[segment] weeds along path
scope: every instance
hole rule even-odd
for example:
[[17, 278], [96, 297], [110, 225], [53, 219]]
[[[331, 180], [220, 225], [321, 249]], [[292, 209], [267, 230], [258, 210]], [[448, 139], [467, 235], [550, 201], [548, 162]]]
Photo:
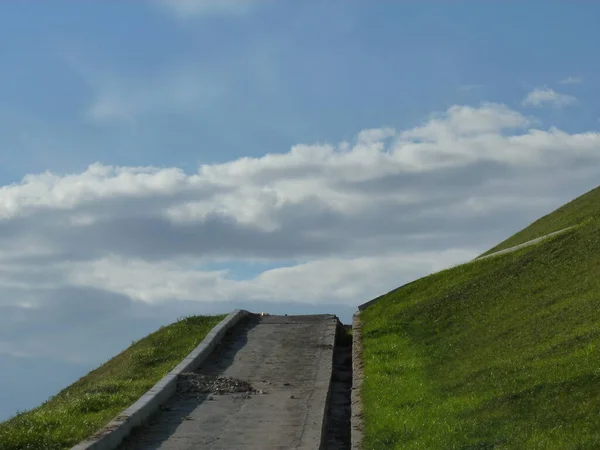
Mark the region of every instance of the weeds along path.
[[296, 316], [273, 316], [259, 317], [252, 315], [232, 329], [200, 369], [181, 378], [177, 394], [152, 419], [148, 424], [138, 429], [121, 444], [119, 450], [144, 450], [239, 449], [257, 450], [282, 449], [319, 449], [323, 438], [328, 393], [331, 379], [334, 344], [338, 319], [332, 315]]

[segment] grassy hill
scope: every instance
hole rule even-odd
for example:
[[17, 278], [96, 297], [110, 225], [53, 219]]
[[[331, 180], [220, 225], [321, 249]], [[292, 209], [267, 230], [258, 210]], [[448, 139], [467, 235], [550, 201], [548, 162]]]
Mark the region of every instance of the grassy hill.
[[61, 450], [68, 449], [101, 428], [122, 411], [131, 405], [158, 381], [170, 371], [190, 352], [199, 344], [202, 340], [225, 316], [198, 316], [188, 317], [160, 329], [137, 342], [115, 357], [62, 391], [37, 408], [30, 411], [21, 413], [9, 420], [0, 424], [0, 450]]
[[593, 217], [600, 217], [600, 186], [568, 203], [551, 213], [542, 217], [524, 229], [515, 234], [486, 252], [481, 256], [518, 245], [539, 237], [579, 224]]
[[514, 252], [457, 267], [431, 275], [390, 293], [362, 312], [364, 348], [364, 391], [365, 449], [600, 449], [600, 189], [595, 189], [536, 222], [492, 250], [507, 248], [557, 230], [577, 224], [573, 229]]

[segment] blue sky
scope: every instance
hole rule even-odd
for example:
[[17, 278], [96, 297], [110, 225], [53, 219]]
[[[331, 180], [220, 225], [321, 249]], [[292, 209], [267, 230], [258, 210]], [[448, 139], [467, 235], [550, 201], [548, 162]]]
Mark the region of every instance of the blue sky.
[[[183, 314], [224, 312], [237, 307], [281, 313], [334, 312], [348, 322], [357, 305], [421, 275], [470, 259], [548, 211], [596, 186], [600, 171], [600, 94], [598, 53], [600, 6], [590, 2], [421, 2], [180, 0], [11, 2], [0, 2], [0, 366], [0, 420], [37, 404], [145, 334]], [[37, 380], [35, 393], [29, 392], [22, 375], [46, 367], [55, 381]]]
[[[151, 1], [111, 2], [27, 2], [3, 1], [0, 36], [3, 71], [0, 77], [3, 155], [0, 181], [19, 181], [24, 173], [49, 169], [61, 172], [81, 170], [94, 160], [117, 165], [185, 165], [194, 170], [198, 161], [211, 162], [284, 151], [298, 142], [340, 141], [365, 128], [416, 124], [433, 111], [442, 110], [451, 104], [486, 100], [518, 105], [526, 92], [537, 86], [556, 86], [557, 81], [571, 76], [584, 77], [586, 84], [562, 86], [564, 90], [590, 100], [575, 110], [547, 113], [572, 131], [596, 127], [599, 113], [593, 106], [600, 92], [593, 84], [600, 63], [593, 56], [597, 49], [599, 8], [588, 2], [527, 2], [526, 6], [517, 2], [440, 2], [433, 7], [413, 2], [281, 2], [259, 3], [242, 14], [209, 14], [180, 19]], [[118, 91], [138, 86], [140, 91], [159, 88], [180, 76], [197, 89], [196, 102], [169, 108], [159, 98], [142, 107], [130, 123], [114, 120], [97, 123], [86, 118], [86, 112], [103, 89]]]

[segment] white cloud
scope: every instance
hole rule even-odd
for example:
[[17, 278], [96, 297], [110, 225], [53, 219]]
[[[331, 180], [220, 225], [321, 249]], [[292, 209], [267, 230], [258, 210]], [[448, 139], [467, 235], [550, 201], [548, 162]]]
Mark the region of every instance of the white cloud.
[[530, 120], [518, 112], [510, 109], [504, 105], [492, 103], [485, 103], [480, 107], [474, 107], [459, 105], [452, 106], [445, 113], [432, 115], [425, 125], [403, 132], [401, 136], [408, 139], [421, 139], [431, 141], [439, 141], [448, 137], [457, 137], [483, 135], [494, 133], [507, 129], [522, 128], [530, 124]]
[[258, 2], [257, 0], [158, 0], [158, 4], [164, 9], [172, 13], [179, 18], [186, 19], [194, 17], [214, 15], [237, 15], [249, 12]]
[[577, 103], [577, 98], [573, 96], [559, 93], [550, 88], [536, 88], [527, 94], [526, 98], [521, 102], [525, 106], [541, 107], [544, 106], [552, 106], [556, 108], [560, 108], [566, 106]]
[[[330, 145], [296, 145], [287, 153], [266, 155], [259, 158], [243, 158], [222, 164], [202, 165], [197, 173], [189, 174], [178, 168], [130, 167], [115, 167], [94, 163], [83, 173], [63, 175], [48, 173], [26, 175], [22, 182], [0, 187], [0, 217], [6, 220], [51, 212], [64, 212], [73, 225], [83, 226], [93, 223], [95, 218], [112, 219], [116, 213], [137, 214], [143, 212], [165, 218], [174, 223], [204, 222], [212, 217], [229, 218], [235, 223], [266, 230], [282, 229], [285, 213], [310, 201], [325, 211], [351, 215], [377, 203], [376, 199], [355, 187], [363, 183], [375, 183], [383, 178], [460, 168], [479, 162], [496, 163], [519, 168], [525, 165], [542, 168], [576, 157], [595, 157], [600, 140], [599, 133], [568, 134], [554, 127], [548, 130], [530, 129], [517, 134], [505, 132], [522, 129], [531, 123], [529, 119], [503, 105], [485, 104], [480, 107], [454, 106], [444, 113], [435, 115], [424, 125], [400, 133], [390, 129], [366, 130], [359, 133], [350, 148]], [[422, 200], [417, 192], [381, 193], [387, 202], [392, 196], [397, 205], [408, 204]], [[95, 207], [103, 203], [115, 203], [114, 209]], [[119, 204], [126, 204], [128, 209], [119, 209]]]
[[382, 289], [392, 289], [397, 282], [399, 273], [427, 274], [473, 258], [478, 255], [475, 250], [459, 249], [450, 249], [438, 252], [399, 253], [393, 256], [377, 256], [350, 258], [329, 258], [300, 263], [294, 266], [267, 270], [251, 280], [234, 280], [227, 277], [227, 271], [204, 271], [192, 270], [185, 264], [159, 262], [155, 263], [111, 257], [75, 266], [69, 276], [70, 282], [75, 285], [98, 288], [124, 295], [135, 300], [151, 303], [177, 299], [192, 300], [202, 302], [223, 301], [239, 298], [251, 301], [318, 303], [326, 299], [334, 303], [352, 303], [359, 298], [369, 298], [379, 295]]
[[583, 77], [580, 77], [570, 76], [563, 79], [559, 80], [558, 84], [579, 84], [583, 82]]
[[[129, 336], [136, 339], [180, 315], [223, 312], [237, 307], [283, 313], [335, 312], [349, 318], [357, 305], [416, 278], [471, 259], [529, 222], [595, 185], [600, 176], [600, 132], [568, 133], [556, 128], [538, 129], [536, 120], [500, 104], [488, 103], [477, 106], [455, 105], [410, 129], [379, 128], [363, 130], [343, 143], [299, 144], [282, 153], [204, 165], [190, 173], [176, 167], [116, 167], [94, 162], [84, 171], [69, 174], [41, 173], [26, 175], [21, 181], [0, 187], [0, 352], [20, 358], [50, 357], [62, 361], [95, 363], [121, 349]], [[109, 336], [103, 334], [108, 327], [121, 331]], [[144, 328], [131, 328], [145, 319]]]
[[[457, 105], [430, 117], [424, 124], [408, 130], [372, 129], [360, 131], [350, 143], [293, 146], [288, 152], [201, 166], [194, 174], [177, 168], [117, 167], [94, 163], [85, 172], [60, 175], [51, 173], [29, 174], [21, 182], [0, 187], [0, 264], [7, 268], [0, 278], [0, 288], [24, 293], [4, 297], [35, 304], [35, 293], [67, 287], [92, 288], [151, 303], [175, 300], [221, 301], [237, 299], [269, 301], [288, 300], [315, 303], [325, 300], [353, 305], [407, 280], [476, 255], [473, 231], [482, 233], [507, 214], [528, 214], [554, 204], [550, 192], [559, 192], [573, 181], [566, 176], [600, 158], [600, 132], [570, 134], [555, 128], [545, 130], [530, 128], [535, 121], [501, 104], [487, 103], [478, 107]], [[242, 281], [226, 271], [202, 271], [197, 266], [222, 259], [233, 261], [297, 261], [294, 267], [270, 270]], [[551, 173], [555, 186], [542, 181]]]

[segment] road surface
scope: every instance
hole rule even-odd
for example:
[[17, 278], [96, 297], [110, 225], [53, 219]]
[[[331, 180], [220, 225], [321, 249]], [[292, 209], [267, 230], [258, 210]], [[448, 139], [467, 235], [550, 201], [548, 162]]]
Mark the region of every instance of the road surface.
[[120, 445], [119, 450], [187, 450], [198, 449], [223, 450], [261, 450], [290, 449], [315, 450], [319, 448], [323, 431], [322, 427], [332, 369], [333, 349], [337, 319], [332, 315], [296, 316], [273, 316], [259, 317], [253, 315], [233, 328], [197, 373], [209, 376], [226, 375], [249, 383], [258, 391], [252, 394], [232, 393], [219, 395], [205, 394], [183, 394], [174, 396], [152, 419], [150, 423], [136, 430]]

